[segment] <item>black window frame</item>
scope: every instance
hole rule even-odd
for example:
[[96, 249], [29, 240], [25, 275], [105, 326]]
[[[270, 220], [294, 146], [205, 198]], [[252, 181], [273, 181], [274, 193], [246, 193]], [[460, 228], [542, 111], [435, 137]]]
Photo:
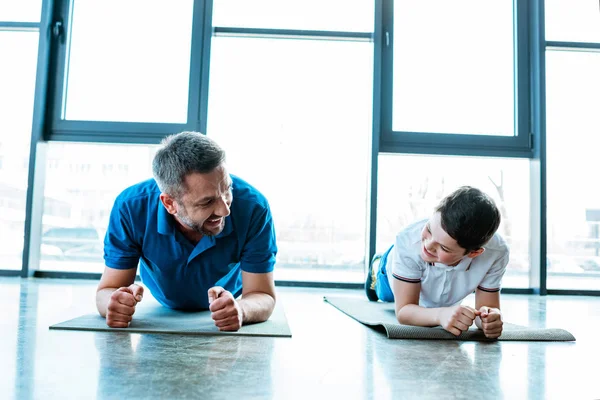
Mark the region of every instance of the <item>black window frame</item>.
[[379, 140], [379, 151], [385, 153], [423, 154], [518, 157], [532, 158], [534, 154], [534, 142], [532, 125], [530, 93], [532, 93], [530, 55], [530, 21], [528, 0], [513, 0], [514, 13], [515, 77], [515, 136], [500, 136], [423, 132], [394, 131], [392, 127], [393, 109], [393, 86], [394, 0], [382, 0], [382, 6], [380, 35], [382, 39], [381, 50], [380, 131]]
[[[167, 135], [185, 131], [198, 131], [206, 133], [206, 106], [208, 89], [204, 83], [208, 81], [212, 9], [212, 1], [193, 0], [193, 12], [188, 97], [187, 123], [119, 122], [118, 121], [68, 120], [61, 118], [64, 102], [66, 78], [68, 67], [69, 38], [71, 31], [72, 8], [75, 0], [57, 0], [54, 6], [52, 22], [50, 29], [52, 52], [51, 52], [49, 80], [47, 97], [48, 103], [46, 110], [43, 139], [48, 140], [79, 142], [152, 144], [158, 143]], [[110, 29], [108, 20], [106, 29]]]

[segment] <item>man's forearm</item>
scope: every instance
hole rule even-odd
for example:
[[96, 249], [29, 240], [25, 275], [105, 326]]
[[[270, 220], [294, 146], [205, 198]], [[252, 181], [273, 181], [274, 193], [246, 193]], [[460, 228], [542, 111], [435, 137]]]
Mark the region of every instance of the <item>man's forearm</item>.
[[397, 312], [397, 318], [400, 323], [406, 325], [430, 327], [440, 325], [439, 318], [439, 313], [442, 308], [427, 308], [414, 304], [406, 304]]
[[272, 313], [275, 305], [275, 299], [270, 295], [266, 293], [250, 293], [243, 296], [239, 301], [243, 314], [243, 325], [250, 323], [262, 322], [267, 320]]
[[97, 309], [99, 313], [102, 317], [106, 317], [108, 304], [112, 293], [118, 288], [106, 288], [99, 290], [96, 294], [96, 303]]

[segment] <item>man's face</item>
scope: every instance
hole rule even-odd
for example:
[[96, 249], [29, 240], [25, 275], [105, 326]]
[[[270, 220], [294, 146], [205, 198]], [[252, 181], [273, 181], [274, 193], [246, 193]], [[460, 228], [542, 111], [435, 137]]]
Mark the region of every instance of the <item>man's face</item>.
[[441, 263], [448, 266], [454, 266], [460, 262], [467, 255], [465, 249], [460, 246], [452, 237], [445, 232], [441, 225], [441, 214], [437, 211], [429, 220], [424, 227], [421, 234], [421, 257], [424, 261], [432, 263]]
[[225, 219], [230, 213], [230, 207], [232, 203], [232, 182], [225, 166], [221, 165], [209, 173], [204, 174], [196, 173], [186, 176], [185, 183], [187, 189], [183, 195], [174, 201], [176, 211], [174, 215], [183, 227], [208, 236], [218, 235], [224, 229]]

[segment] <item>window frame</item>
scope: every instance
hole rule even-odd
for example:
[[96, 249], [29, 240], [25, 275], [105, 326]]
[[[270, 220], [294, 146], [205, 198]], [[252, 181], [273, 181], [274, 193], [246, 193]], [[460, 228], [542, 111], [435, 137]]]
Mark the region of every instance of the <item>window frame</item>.
[[38, 22], [28, 21], [0, 21], [0, 31], [38, 32], [38, 45], [37, 49], [34, 100], [32, 113], [31, 132], [28, 160], [27, 192], [25, 202], [25, 215], [23, 231], [23, 246], [21, 260], [21, 268], [17, 270], [8, 270], [0, 269], [0, 276], [14, 276], [27, 277], [33, 274], [30, 264], [30, 251], [32, 247], [32, 239], [37, 221], [32, 212], [33, 204], [36, 200], [34, 195], [35, 169], [36, 161], [38, 157], [37, 146], [38, 139], [41, 135], [42, 121], [42, 110], [45, 106], [46, 83], [48, 76], [47, 62], [49, 51], [49, 45], [44, 30], [49, 21], [50, 10], [53, 4], [53, 0], [43, 0], [40, 6], [40, 18]]
[[[361, 42], [372, 42], [374, 51], [373, 93], [377, 92], [378, 79], [381, 73], [377, 70], [378, 62], [378, 45], [377, 27], [380, 0], [373, 0], [373, 6], [375, 10], [373, 32], [357, 31], [344, 31], [322, 30], [242, 27], [232, 26], [213, 26], [212, 31], [212, 37], [251, 38], [291, 40], [315, 40]], [[288, 286], [362, 288], [363, 283], [327, 282], [296, 280], [276, 280], [277, 285]], [[364, 268], [366, 268], [371, 258], [371, 254], [374, 250], [374, 242], [371, 238], [371, 220], [374, 210], [370, 202], [371, 195], [367, 192], [366, 213], [366, 235]], [[378, 135], [377, 123], [378, 117], [378, 101], [375, 95], [373, 101], [373, 130], [370, 135]], [[367, 164], [377, 171], [377, 167], [373, 165], [373, 151], [378, 151], [373, 143]], [[210, 136], [208, 128], [206, 134]], [[367, 176], [371, 175], [368, 170]]]
[[51, 26], [48, 33], [53, 50], [51, 54], [49, 90], [47, 95], [48, 103], [45, 117], [44, 140], [83, 142], [149, 144], [159, 143], [164, 136], [186, 130], [206, 132], [206, 107], [208, 87], [204, 84], [207, 80], [210, 55], [210, 46], [212, 7], [212, 1], [193, 0], [193, 13], [188, 96], [187, 123], [121, 122], [117, 121], [67, 120], [61, 118], [65, 96], [66, 74], [68, 67], [69, 38], [74, 0], [58, 0], [55, 4]]
[[[540, 206], [543, 217], [542, 220], [541, 241], [542, 245], [541, 253], [540, 280], [540, 294], [545, 295], [581, 295], [600, 296], [600, 290], [578, 289], [566, 288], [548, 288], [547, 244], [548, 240], [547, 223], [548, 225], [547, 206], [547, 153], [546, 114], [546, 57], [549, 52], [554, 52], [561, 51], [573, 53], [574, 52], [589, 52], [600, 53], [600, 42], [549, 41], [544, 39], [540, 46], [540, 61], [544, 65], [539, 69], [543, 71], [543, 119], [542, 119], [544, 134], [541, 149], [541, 156], [543, 159], [543, 189], [542, 193], [543, 197]], [[545, 14], [542, 12], [539, 18], [542, 22], [540, 29], [541, 33], [545, 35]]]
[[533, 133], [531, 119], [531, 104], [530, 95], [532, 88], [530, 77], [529, 36], [529, 11], [527, 1], [521, 0], [513, 0], [514, 14], [514, 29], [515, 63], [514, 67], [515, 77], [515, 109], [515, 136], [465, 135], [461, 134], [426, 132], [394, 131], [392, 126], [393, 110], [393, 46], [394, 0], [381, 0], [383, 8], [381, 18], [381, 67], [380, 118], [381, 128], [379, 140], [380, 152], [400, 153], [489, 156], [520, 157], [533, 158]]

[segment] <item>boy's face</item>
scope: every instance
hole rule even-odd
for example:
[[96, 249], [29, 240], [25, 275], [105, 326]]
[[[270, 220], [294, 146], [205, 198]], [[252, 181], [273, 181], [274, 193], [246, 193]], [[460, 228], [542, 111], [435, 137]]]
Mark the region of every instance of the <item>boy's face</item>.
[[424, 227], [421, 234], [421, 257], [424, 261], [432, 263], [441, 263], [448, 266], [455, 266], [465, 257], [475, 257], [481, 253], [484, 249], [481, 249], [467, 253], [465, 249], [460, 246], [452, 237], [445, 232], [441, 225], [441, 214], [437, 211], [429, 220]]

